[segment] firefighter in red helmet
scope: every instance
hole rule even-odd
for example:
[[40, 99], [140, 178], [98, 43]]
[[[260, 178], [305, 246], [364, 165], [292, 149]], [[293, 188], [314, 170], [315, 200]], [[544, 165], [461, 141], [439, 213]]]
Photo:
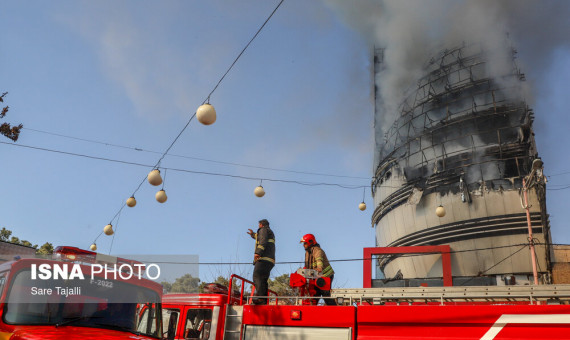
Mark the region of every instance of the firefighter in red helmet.
[[[305, 268], [317, 270], [323, 277], [330, 277], [331, 285], [334, 277], [334, 271], [328, 260], [328, 259], [324, 251], [317, 242], [313, 234], [305, 234], [299, 243], [302, 243], [305, 249]], [[323, 297], [326, 305], [336, 305], [336, 301], [330, 298], [331, 294], [330, 290], [321, 290], [317, 288], [317, 292], [316, 296], [320, 296]]]

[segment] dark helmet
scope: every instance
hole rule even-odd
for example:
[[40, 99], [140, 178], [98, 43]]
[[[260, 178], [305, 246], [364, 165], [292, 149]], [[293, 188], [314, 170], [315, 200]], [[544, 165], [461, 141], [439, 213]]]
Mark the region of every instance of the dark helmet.
[[265, 227], [269, 227], [269, 223], [267, 219], [263, 219], [258, 222], [258, 223], [262, 224]]
[[314, 245], [317, 243], [314, 235], [312, 234], [307, 234], [303, 236], [300, 242], [301, 243], [306, 243], [310, 246]]

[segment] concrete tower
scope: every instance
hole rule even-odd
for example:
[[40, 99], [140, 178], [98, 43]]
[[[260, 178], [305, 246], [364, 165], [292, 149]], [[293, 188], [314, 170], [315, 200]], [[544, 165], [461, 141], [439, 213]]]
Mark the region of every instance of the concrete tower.
[[[550, 268], [549, 251], [550, 236], [545, 204], [545, 186], [540, 166], [533, 171], [533, 161], [538, 157], [532, 126], [534, 112], [526, 105], [524, 94], [524, 76], [516, 66], [513, 49], [508, 49], [506, 67], [494, 67], [491, 61], [496, 55], [478, 45], [462, 46], [441, 51], [427, 58], [422, 75], [407, 93], [397, 112], [398, 117], [389, 130], [379, 124], [381, 115], [386, 114], [380, 98], [380, 83], [375, 86], [376, 104], [375, 120], [376, 140], [375, 169], [372, 190], [375, 208], [371, 222], [376, 228], [376, 242], [378, 246], [450, 245], [452, 253], [452, 273], [455, 285], [525, 284], [532, 280], [532, 266], [529, 246], [527, 219], [522, 197], [523, 178], [527, 181], [531, 222], [538, 267], [542, 280], [547, 281]], [[385, 280], [376, 280], [375, 285], [441, 285], [441, 255], [393, 256], [380, 257], [376, 265], [384, 274]], [[375, 55], [375, 80], [384, 73], [383, 50], [376, 50]], [[445, 215], [439, 218], [435, 211], [441, 205], [445, 210]]]

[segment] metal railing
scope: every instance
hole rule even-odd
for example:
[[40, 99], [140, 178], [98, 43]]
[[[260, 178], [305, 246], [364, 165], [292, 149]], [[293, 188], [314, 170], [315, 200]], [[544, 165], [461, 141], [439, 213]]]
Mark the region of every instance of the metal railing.
[[[254, 296], [255, 290], [255, 285], [253, 282], [235, 274], [232, 274], [229, 281], [228, 286], [229, 286], [228, 293], [228, 297], [227, 304], [233, 304], [231, 300], [235, 300], [235, 296], [233, 294], [233, 282], [234, 278], [240, 280], [241, 280], [241, 287], [239, 301], [238, 305], [244, 305], [244, 295], [245, 283], [251, 284], [251, 293], [247, 300], [247, 304], [251, 304], [253, 298], [264, 299], [268, 299], [268, 305], [270, 297], [266, 296]], [[268, 288], [268, 294], [272, 294], [275, 295], [275, 304], [278, 305], [278, 294], [274, 291]]]
[[544, 301], [548, 303], [563, 304], [570, 304], [570, 285], [540, 285], [538, 286], [481, 286], [459, 287], [400, 287], [357, 289], [336, 289], [331, 291], [331, 296], [348, 300], [350, 305], [366, 303], [378, 304], [393, 303], [429, 303], [437, 302], [441, 304], [462, 303], [510, 303], [515, 302], [533, 304]]

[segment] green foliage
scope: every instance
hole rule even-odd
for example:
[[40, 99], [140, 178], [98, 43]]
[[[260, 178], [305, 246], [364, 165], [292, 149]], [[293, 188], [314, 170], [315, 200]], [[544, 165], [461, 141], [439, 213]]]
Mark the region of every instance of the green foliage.
[[26, 240], [21, 240], [20, 243], [21, 245], [29, 247], [37, 248], [37, 245], [32, 245], [32, 243]]
[[[53, 254], [54, 248], [52, 244], [48, 242], [45, 242], [38, 250], [37, 248], [36, 254], [43, 255], [48, 255]], [[37, 246], [38, 245], [34, 246], [36, 248]]]
[[1, 231], [0, 232], [0, 240], [2, 241], [9, 242], [10, 237], [12, 233], [13, 232], [3, 227]]
[[199, 291], [200, 293], [204, 293], [204, 289], [207, 284], [212, 283], [217, 283], [222, 285], [228, 287], [229, 283], [229, 280], [226, 278], [222, 276], [218, 276], [215, 281], [211, 282], [202, 282], [199, 286]]
[[[10, 139], [15, 142], [16, 142], [19, 136], [20, 132], [20, 131], [23, 127], [22, 123], [16, 126], [12, 126], [8, 123], [4, 123], [0, 125], [0, 135], [2, 135]], [[4, 106], [0, 112], [0, 119], [5, 117], [9, 109], [9, 106]], [[5, 92], [0, 95], [0, 102], [4, 102], [4, 97], [9, 93]]]
[[284, 274], [280, 276], [279, 276], [272, 280], [270, 278], [269, 283], [269, 289], [270, 289], [278, 293], [278, 295], [285, 296], [291, 296], [295, 295], [293, 290], [289, 285], [289, 274]]
[[[269, 289], [276, 292], [280, 296], [296, 296], [297, 292], [289, 286], [289, 274], [283, 274], [283, 275], [276, 277], [273, 280], [269, 279]], [[295, 299], [289, 299], [285, 298], [283, 299], [279, 299], [279, 304], [293, 304]]]
[[164, 293], [168, 293], [171, 292], [172, 286], [172, 284], [167, 281], [162, 281], [161, 284], [163, 287], [163, 291]]
[[30, 242], [26, 240], [21, 240], [17, 237], [12, 235], [12, 231], [7, 229], [4, 226], [0, 231], [0, 241], [8, 242], [14, 244], [35, 248], [36, 250], [36, 254], [46, 255], [53, 254], [54, 247], [51, 243], [47, 242], [42, 245], [39, 249], [37, 244], [34, 245]]
[[176, 279], [175, 279], [174, 283], [170, 283], [165, 281], [160, 283], [163, 285], [164, 289], [167, 293], [199, 293], [199, 286], [200, 280], [199, 278], [195, 278], [190, 274], [186, 274]]

